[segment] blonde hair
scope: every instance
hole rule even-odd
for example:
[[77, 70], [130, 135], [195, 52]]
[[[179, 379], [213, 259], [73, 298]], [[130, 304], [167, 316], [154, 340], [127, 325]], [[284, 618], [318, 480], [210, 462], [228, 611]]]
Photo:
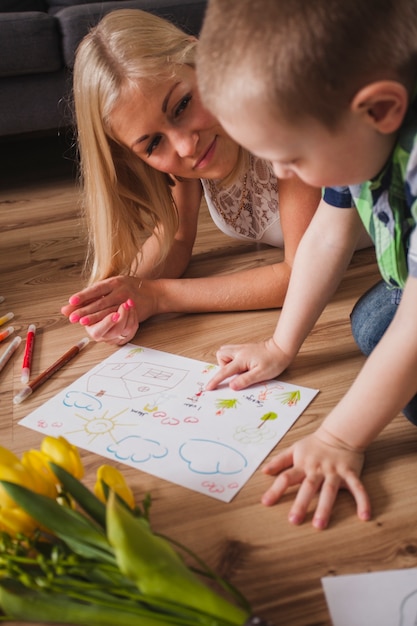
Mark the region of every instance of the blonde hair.
[[238, 107], [248, 99], [265, 104], [271, 111], [289, 121], [295, 121], [306, 115], [314, 117], [329, 127], [336, 125], [355, 94], [368, 83], [385, 79], [402, 81], [409, 90], [416, 76], [417, 58], [417, 0], [262, 0], [210, 0], [200, 36], [197, 58], [197, 68], [199, 87], [203, 102], [217, 117], [238, 115]]
[[196, 41], [169, 22], [146, 11], [123, 9], [108, 13], [82, 41], [77, 51], [74, 69], [74, 96], [81, 177], [89, 236], [88, 262], [91, 282], [113, 275], [131, 273], [144, 239], [156, 230], [159, 235], [161, 262], [166, 255], [178, 226], [178, 218], [171, 192], [172, 181], [168, 175], [152, 168], [113, 138], [109, 120], [112, 110], [126, 90], [139, 81], [159, 81], [172, 77], [178, 64], [194, 65]]

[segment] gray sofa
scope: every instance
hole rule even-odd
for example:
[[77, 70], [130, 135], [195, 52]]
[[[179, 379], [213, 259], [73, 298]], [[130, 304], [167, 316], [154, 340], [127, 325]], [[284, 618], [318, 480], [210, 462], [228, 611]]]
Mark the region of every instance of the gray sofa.
[[76, 47], [91, 26], [97, 23], [104, 14], [118, 8], [137, 8], [147, 10], [169, 19], [189, 32], [197, 35], [201, 27], [207, 0], [110, 0], [99, 2], [89, 2], [82, 0], [0, 0], [0, 138], [64, 128], [72, 125], [71, 97], [71, 75]]

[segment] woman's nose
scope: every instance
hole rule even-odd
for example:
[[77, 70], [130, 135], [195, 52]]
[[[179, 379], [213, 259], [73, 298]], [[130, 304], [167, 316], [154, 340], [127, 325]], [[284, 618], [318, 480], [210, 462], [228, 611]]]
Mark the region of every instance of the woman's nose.
[[198, 132], [190, 132], [180, 131], [175, 133], [172, 139], [175, 149], [177, 153], [181, 158], [193, 156], [195, 155], [198, 141]]

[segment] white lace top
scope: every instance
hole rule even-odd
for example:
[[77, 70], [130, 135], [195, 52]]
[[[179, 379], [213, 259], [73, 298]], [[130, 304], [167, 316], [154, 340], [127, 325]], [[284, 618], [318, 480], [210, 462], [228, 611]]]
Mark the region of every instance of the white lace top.
[[283, 247], [283, 237], [279, 215], [278, 192], [278, 181], [269, 163], [251, 155], [248, 172], [228, 187], [224, 187], [217, 181], [205, 179], [201, 180], [207, 204], [213, 221], [221, 231], [230, 236], [235, 238], [265, 243], [275, 247]]

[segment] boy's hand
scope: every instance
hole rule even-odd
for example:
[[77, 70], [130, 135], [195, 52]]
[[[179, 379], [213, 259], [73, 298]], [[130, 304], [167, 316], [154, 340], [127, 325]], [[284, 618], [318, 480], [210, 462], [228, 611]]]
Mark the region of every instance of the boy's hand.
[[275, 457], [263, 468], [263, 472], [269, 475], [278, 475], [271, 488], [266, 491], [262, 498], [262, 503], [268, 506], [275, 504], [291, 486], [300, 485], [299, 489], [289, 515], [289, 521], [296, 525], [302, 523], [312, 500], [318, 492], [319, 496], [312, 523], [316, 529], [326, 529], [339, 490], [344, 487], [350, 491], [356, 501], [358, 518], [365, 521], [370, 519], [371, 512], [368, 494], [359, 478], [364, 463], [364, 452], [350, 449], [330, 433], [320, 428], [313, 434], [297, 442], [292, 446]]
[[227, 345], [220, 348], [217, 353], [217, 358], [221, 368], [217, 374], [210, 380], [206, 387], [207, 390], [213, 390], [223, 381], [231, 376], [235, 376], [229, 383], [230, 389], [239, 390], [253, 384], [274, 378], [282, 372], [288, 365], [291, 359], [286, 355], [282, 351], [272, 338], [264, 342], [236, 345]]

